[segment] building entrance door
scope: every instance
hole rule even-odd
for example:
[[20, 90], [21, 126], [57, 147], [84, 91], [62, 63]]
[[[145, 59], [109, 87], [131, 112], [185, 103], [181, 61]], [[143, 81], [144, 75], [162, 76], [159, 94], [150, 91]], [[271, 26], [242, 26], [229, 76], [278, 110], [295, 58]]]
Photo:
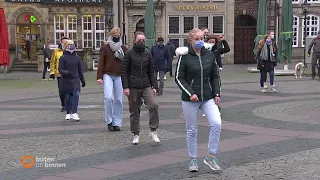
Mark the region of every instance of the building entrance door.
[[236, 19], [235, 29], [234, 48], [234, 64], [249, 64], [256, 63], [253, 52], [254, 46], [254, 40], [257, 34], [256, 33], [256, 21], [252, 16], [248, 15], [239, 15]]
[[21, 61], [27, 61], [36, 62], [37, 60], [37, 47], [40, 42], [40, 34], [41, 36], [40, 29], [40, 25], [36, 23], [36, 18], [37, 17], [33, 16], [35, 19], [31, 20], [34, 22], [29, 22], [31, 21], [27, 18], [33, 15], [31, 15], [27, 13], [23, 13], [18, 17], [17, 22], [16, 29], [16, 33], [18, 60]]

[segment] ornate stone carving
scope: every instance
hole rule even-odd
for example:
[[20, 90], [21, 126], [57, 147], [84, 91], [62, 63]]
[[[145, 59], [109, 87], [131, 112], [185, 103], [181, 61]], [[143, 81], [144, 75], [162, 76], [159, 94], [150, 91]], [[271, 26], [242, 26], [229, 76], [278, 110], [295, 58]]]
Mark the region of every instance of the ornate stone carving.
[[134, 23], [135, 24], [142, 19], [143, 19], [143, 15], [134, 15], [133, 14], [132, 19]]
[[15, 24], [18, 17], [23, 13], [34, 13], [32, 14], [36, 15], [40, 22], [40, 24], [43, 24], [44, 22], [43, 12], [41, 10], [34, 6], [30, 5], [20, 5], [22, 6], [18, 6], [13, 12], [9, 14], [8, 21], [9, 24]]

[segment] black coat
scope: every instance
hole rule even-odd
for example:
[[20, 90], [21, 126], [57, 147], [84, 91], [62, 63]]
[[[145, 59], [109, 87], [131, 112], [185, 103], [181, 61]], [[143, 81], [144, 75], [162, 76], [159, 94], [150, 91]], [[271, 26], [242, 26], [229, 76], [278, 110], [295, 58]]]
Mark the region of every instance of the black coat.
[[229, 52], [230, 50], [230, 48], [226, 40], [222, 40], [221, 42], [222, 42], [223, 47], [219, 44], [215, 44], [212, 48], [211, 50], [215, 56], [217, 63], [220, 68], [222, 68], [222, 66], [221, 55]]
[[43, 52], [44, 54], [44, 61], [45, 63], [45, 59], [48, 58], [50, 61], [51, 56], [50, 49], [48, 48], [44, 48]]
[[175, 53], [176, 47], [172, 44], [173, 43], [169, 41], [165, 46], [168, 50], [169, 54], [169, 55], [172, 59], [175, 55]]
[[81, 62], [79, 57], [75, 52], [71, 54], [70, 52], [65, 51], [61, 57], [60, 56], [59, 65], [59, 71], [61, 75], [61, 82], [59, 91], [63, 94], [74, 93], [72, 92], [78, 91], [80, 92], [80, 81], [82, 82], [81, 83], [85, 83], [84, 75], [83, 75]]
[[135, 45], [134, 47], [126, 52], [122, 61], [121, 66], [121, 76], [123, 88], [124, 89], [128, 88], [143, 89], [150, 87], [157, 89], [158, 87], [158, 83], [157, 83], [154, 71], [154, 66], [151, 53], [150, 52], [145, 50], [145, 48], [137, 48]]
[[203, 47], [201, 50], [201, 57], [198, 57], [193, 50], [191, 46], [189, 46], [189, 52], [185, 55], [181, 55], [178, 61], [177, 66], [176, 73], [176, 77], [175, 81], [182, 91], [181, 97], [183, 101], [190, 101], [190, 97], [194, 94], [198, 95], [199, 101], [204, 101], [209, 100], [215, 97], [220, 97], [220, 89], [221, 85], [218, 67], [214, 55], [211, 51], [207, 50]]
[[151, 50], [152, 58], [152, 59], [154, 62], [154, 69], [156, 72], [159, 71], [166, 71], [171, 68], [172, 60], [172, 58], [169, 53], [168, 49], [164, 46], [162, 46], [154, 45]]

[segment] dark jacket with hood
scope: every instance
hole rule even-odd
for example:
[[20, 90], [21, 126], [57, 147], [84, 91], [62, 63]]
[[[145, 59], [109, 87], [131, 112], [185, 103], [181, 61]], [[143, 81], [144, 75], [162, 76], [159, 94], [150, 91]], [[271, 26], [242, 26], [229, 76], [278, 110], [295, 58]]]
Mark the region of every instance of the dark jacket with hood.
[[79, 56], [75, 53], [71, 53], [67, 51], [64, 51], [62, 56], [60, 57], [59, 64], [59, 71], [61, 75], [61, 83], [59, 91], [63, 94], [72, 93], [78, 91], [80, 92], [80, 80], [83, 85], [85, 82], [84, 76], [82, 71], [82, 67]]
[[171, 67], [172, 58], [169, 53], [168, 49], [163, 45], [162, 46], [156, 45], [154, 45], [151, 50], [152, 58], [152, 59], [154, 62], [154, 69], [156, 72], [159, 71], [165, 71]]
[[149, 87], [157, 89], [158, 88], [158, 84], [155, 76], [154, 69], [154, 64], [153, 62], [151, 53], [144, 48], [140, 48], [134, 45], [132, 49], [128, 50], [125, 54], [121, 64], [121, 77], [122, 81], [123, 89], [130, 88], [140, 89], [144, 89]]
[[216, 62], [214, 54], [211, 51], [207, 50], [203, 47], [201, 50], [201, 55], [202, 56], [198, 57], [190, 45], [188, 48], [188, 53], [182, 54], [179, 58], [176, 71], [176, 76], [175, 80], [177, 84], [182, 91], [181, 97], [183, 101], [190, 101], [190, 97], [194, 94], [198, 95], [199, 101], [204, 101], [209, 100], [215, 97], [220, 97], [220, 89], [221, 85], [219, 73], [218, 66]]
[[166, 45], [164, 46], [168, 49], [169, 55], [172, 59], [175, 55], [175, 52], [176, 48], [171, 41], [168, 41]]
[[[226, 40], [222, 40], [220, 45], [220, 41], [219, 43], [214, 45], [211, 50], [215, 56], [217, 63], [219, 67], [219, 68], [223, 68], [222, 67], [221, 55], [229, 52], [230, 50], [229, 46]], [[223, 44], [223, 48], [222, 46]]]

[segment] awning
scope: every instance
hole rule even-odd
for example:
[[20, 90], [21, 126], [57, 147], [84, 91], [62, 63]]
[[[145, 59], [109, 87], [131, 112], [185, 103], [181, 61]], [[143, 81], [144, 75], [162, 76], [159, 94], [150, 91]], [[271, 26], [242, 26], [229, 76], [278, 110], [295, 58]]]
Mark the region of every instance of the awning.
[[5, 14], [3, 8], [0, 8], [0, 66], [8, 66], [10, 65], [9, 48], [8, 31]]

